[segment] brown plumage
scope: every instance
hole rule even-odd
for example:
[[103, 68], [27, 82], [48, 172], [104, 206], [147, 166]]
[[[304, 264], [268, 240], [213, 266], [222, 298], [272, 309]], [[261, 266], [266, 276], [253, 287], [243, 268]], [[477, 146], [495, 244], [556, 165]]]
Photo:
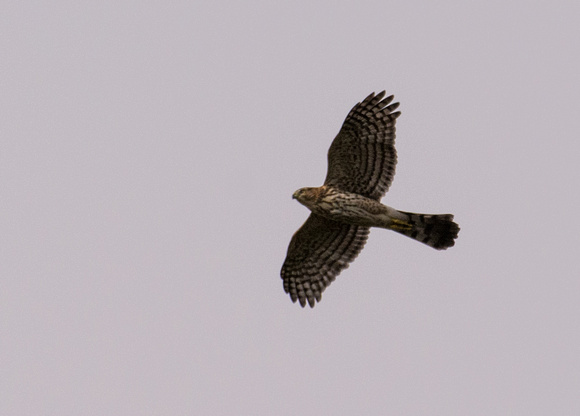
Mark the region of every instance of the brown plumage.
[[453, 246], [459, 230], [451, 214], [436, 215], [420, 214], [399, 211], [378, 202], [388, 189], [394, 176], [397, 158], [394, 146], [396, 118], [401, 114], [393, 111], [398, 107], [398, 103], [390, 104], [394, 96], [385, 97], [384, 91], [376, 95], [373, 93], [351, 110], [328, 152], [328, 172], [323, 186], [316, 188], [301, 188], [292, 196], [312, 211], [311, 215], [299, 230], [293, 235], [281, 273], [285, 292], [289, 293], [293, 302], [299, 301], [303, 308], [307, 302], [313, 308], [327, 286], [354, 260], [365, 244], [371, 227], [390, 229], [440, 250]]

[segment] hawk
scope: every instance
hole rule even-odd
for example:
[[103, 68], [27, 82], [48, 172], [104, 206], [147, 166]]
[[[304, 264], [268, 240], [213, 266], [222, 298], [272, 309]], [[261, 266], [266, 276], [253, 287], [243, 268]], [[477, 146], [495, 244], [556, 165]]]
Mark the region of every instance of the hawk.
[[347, 116], [341, 129], [329, 148], [327, 175], [323, 186], [302, 188], [293, 193], [293, 198], [310, 209], [311, 215], [292, 237], [281, 272], [284, 291], [289, 294], [293, 302], [299, 301], [302, 307], [314, 307], [316, 302], [320, 302], [322, 293], [341, 271], [355, 259], [366, 243], [371, 227], [390, 229], [439, 250], [443, 250], [454, 245], [459, 229], [451, 214], [436, 215], [420, 214], [400, 211], [382, 204], [379, 201], [389, 188], [394, 176], [397, 157], [394, 145], [395, 137], [395, 123], [401, 112], [394, 112], [400, 103], [390, 104], [395, 96], [385, 97], [384, 91], [376, 95], [373, 93], [354, 106]]

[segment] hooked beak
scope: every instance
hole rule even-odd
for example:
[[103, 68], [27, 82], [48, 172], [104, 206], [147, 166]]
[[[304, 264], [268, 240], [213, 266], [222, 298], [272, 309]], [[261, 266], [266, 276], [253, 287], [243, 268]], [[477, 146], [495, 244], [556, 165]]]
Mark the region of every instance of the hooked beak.
[[292, 199], [297, 199], [296, 195], [296, 191], [294, 194], [293, 192]]

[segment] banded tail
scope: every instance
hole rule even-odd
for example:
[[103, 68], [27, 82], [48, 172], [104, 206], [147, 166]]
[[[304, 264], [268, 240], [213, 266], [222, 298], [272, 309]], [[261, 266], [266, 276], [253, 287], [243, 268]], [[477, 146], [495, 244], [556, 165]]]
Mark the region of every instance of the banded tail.
[[443, 250], [453, 246], [458, 235], [460, 229], [457, 223], [453, 222], [453, 215], [449, 214], [437, 215], [420, 214], [400, 211], [398, 212], [407, 216], [407, 220], [394, 219], [389, 228], [400, 233], [432, 247], [438, 250]]

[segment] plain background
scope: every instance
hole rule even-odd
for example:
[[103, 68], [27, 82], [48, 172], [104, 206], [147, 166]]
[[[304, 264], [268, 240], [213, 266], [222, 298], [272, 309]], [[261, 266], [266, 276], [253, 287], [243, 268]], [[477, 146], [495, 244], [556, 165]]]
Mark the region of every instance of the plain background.
[[[326, 1], [271, 2], [267, 1], [60, 1], [4, 1], [1, 10], [0, 146], [0, 415], [323, 415], [580, 415], [580, 228], [579, 223], [580, 7], [576, 1]], [[351, 107], [371, 92], [384, 89], [395, 95], [403, 111], [397, 125], [398, 168], [392, 188], [382, 202], [405, 211], [454, 214], [462, 229], [455, 247], [442, 253], [391, 232], [375, 229], [358, 259], [328, 288], [314, 310], [300, 308], [283, 292], [279, 272], [291, 236], [309, 212], [290, 197], [296, 188], [321, 185], [326, 171], [326, 151]]]

